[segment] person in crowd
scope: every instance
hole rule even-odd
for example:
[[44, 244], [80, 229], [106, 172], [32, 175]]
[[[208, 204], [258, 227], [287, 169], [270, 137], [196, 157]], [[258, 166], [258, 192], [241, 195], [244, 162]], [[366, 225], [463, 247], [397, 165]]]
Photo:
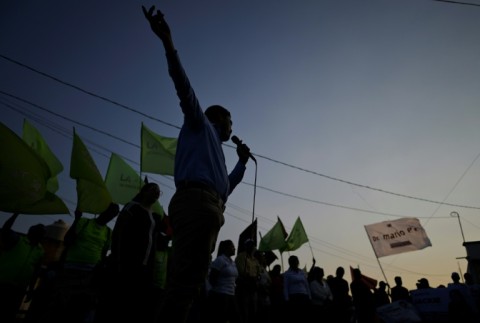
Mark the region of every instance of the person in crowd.
[[451, 277], [452, 281], [447, 285], [450, 286], [465, 286], [465, 284], [461, 282], [460, 281], [461, 277], [460, 276], [457, 272], [453, 272], [451, 273]]
[[112, 230], [106, 225], [117, 216], [119, 211], [119, 206], [112, 202], [107, 209], [94, 218], [85, 218], [80, 210], [75, 210], [75, 218], [72, 224], [64, 236], [64, 243], [65, 247], [60, 260], [60, 267], [54, 280], [53, 299], [47, 307], [45, 315], [40, 321], [49, 323], [76, 322], [80, 323], [93, 321], [98, 302], [100, 282], [100, 268], [106, 260], [107, 253], [110, 249]]
[[155, 315], [155, 309], [150, 306], [155, 291], [154, 284], [154, 259], [156, 248], [156, 235], [159, 221], [152, 209], [153, 204], [157, 201], [160, 195], [160, 187], [155, 183], [146, 183], [135, 197], [123, 207], [117, 219], [113, 229], [110, 262], [115, 275], [112, 279], [108, 294], [103, 296], [97, 316], [97, 322], [123, 321], [132, 322], [151, 322]]
[[321, 321], [326, 323], [330, 322], [334, 322], [332, 316], [331, 307], [333, 299], [333, 295], [327, 282], [324, 278], [324, 269], [318, 266], [314, 266], [311, 271], [309, 283], [310, 290], [311, 294], [312, 310], [312, 317], [321, 318]]
[[39, 274], [45, 253], [41, 243], [46, 233], [45, 225], [41, 224], [34, 225], [29, 228], [26, 235], [22, 235], [12, 230], [12, 226], [20, 214], [15, 212], [10, 218], [6, 220], [0, 231], [0, 322], [5, 323], [11, 323], [16, 322], [16, 316], [23, 301], [25, 296], [29, 297], [33, 292]]
[[[460, 282], [461, 276], [456, 272], [452, 272], [451, 275], [452, 282], [447, 285], [447, 287], [450, 291], [451, 302], [453, 303], [452, 306], [454, 310], [458, 310], [461, 306], [460, 302], [465, 302], [469, 307], [470, 310], [474, 316], [478, 316], [479, 313], [475, 299], [471, 293], [471, 289], [464, 283]], [[461, 293], [461, 297], [451, 292], [452, 289], [457, 289]], [[480, 321], [480, 317], [478, 317], [478, 321]]]
[[289, 269], [283, 274], [284, 280], [284, 297], [287, 303], [287, 307], [288, 315], [287, 320], [290, 322], [305, 322], [308, 320], [308, 316], [311, 303], [311, 296], [309, 284], [307, 278], [307, 274], [303, 270], [299, 268], [299, 260], [297, 256], [291, 255], [288, 259]]
[[257, 259], [255, 256], [256, 249], [254, 240], [250, 239], [244, 240], [244, 246], [243, 251], [239, 253], [235, 259], [235, 261], [239, 275], [236, 282], [236, 296], [242, 320], [245, 323], [253, 323], [257, 313], [258, 297], [258, 288], [260, 273], [260, 266]]
[[184, 117], [184, 121], [179, 134], [175, 158], [174, 177], [176, 190], [169, 204], [169, 212], [173, 229], [171, 265], [167, 282], [166, 295], [162, 307], [162, 319], [166, 322], [185, 322], [192, 304], [206, 278], [212, 253], [215, 248], [218, 234], [224, 222], [223, 214], [228, 197], [242, 179], [246, 169], [246, 165], [251, 155], [249, 147], [240, 142], [237, 146], [238, 161], [232, 172], [228, 175], [222, 144], [230, 139], [232, 128], [231, 114], [227, 109], [219, 105], [212, 105], [203, 111], [181, 63], [172, 39], [171, 32], [162, 12], [153, 6], [149, 10], [142, 6], [144, 14], [154, 34], [162, 41], [166, 56], [169, 74], [173, 81]]
[[384, 281], [380, 281], [378, 287], [374, 290], [375, 306], [376, 307], [378, 307], [389, 304], [391, 303], [389, 294], [388, 293], [387, 289], [387, 285]]
[[271, 322], [281, 322], [284, 316], [283, 314], [285, 302], [283, 294], [283, 276], [280, 264], [275, 264], [269, 272], [271, 283], [270, 295], [271, 303]]
[[418, 290], [419, 289], [426, 289], [431, 288], [431, 287], [429, 283], [428, 279], [424, 278], [422, 278], [418, 280], [416, 284]]
[[54, 298], [55, 288], [55, 279], [62, 265], [60, 260], [64, 250], [64, 237], [69, 228], [69, 224], [60, 219], [50, 224], [45, 226], [46, 234], [42, 240], [41, 244], [45, 252], [39, 275], [34, 292], [29, 303], [28, 303], [25, 315], [22, 321], [25, 323], [38, 323], [41, 319], [53, 298]]
[[216, 259], [211, 264], [209, 274], [209, 282], [211, 287], [208, 296], [208, 309], [209, 322], [218, 323], [236, 323], [240, 322], [240, 315], [235, 296], [235, 283], [238, 276], [237, 266], [232, 258], [235, 254], [236, 250], [232, 240], [224, 240], [219, 243]]
[[475, 282], [471, 273], [467, 271], [464, 275], [465, 284], [467, 287], [472, 297], [474, 303], [476, 307], [476, 312], [480, 314], [480, 284], [476, 283]]
[[455, 323], [459, 322], [466, 323], [470, 323], [479, 322], [479, 319], [472, 309], [461, 290], [457, 288], [450, 288], [449, 291], [449, 296], [450, 298], [448, 306], [448, 323]]
[[172, 234], [173, 234], [169, 217], [165, 212], [162, 218], [159, 214], [154, 214], [157, 219], [161, 218], [157, 232], [156, 237], [153, 274], [154, 274], [153, 281], [154, 294], [152, 298], [152, 305], [155, 309], [155, 316], [154, 323], [161, 319], [161, 314], [159, 310], [158, 304], [161, 304], [165, 295], [165, 290], [168, 268], [168, 261], [171, 250], [170, 246]]
[[332, 307], [332, 311], [336, 318], [338, 323], [349, 323], [351, 319], [352, 313], [352, 297], [351, 299], [349, 284], [344, 278], [345, 271], [343, 267], [339, 266], [336, 270], [335, 275], [332, 279], [328, 280], [329, 284], [333, 297]]
[[397, 275], [394, 279], [395, 283], [395, 286], [391, 288], [391, 301], [393, 302], [401, 300], [411, 302], [410, 292], [407, 288], [403, 286], [403, 282], [401, 277]]
[[262, 323], [267, 323], [271, 322], [271, 302], [270, 293], [272, 285], [271, 277], [267, 270], [267, 263], [265, 253], [257, 250], [254, 252], [254, 256], [257, 260], [257, 264], [259, 265], [259, 272], [257, 288], [257, 310], [255, 318], [255, 322]]
[[374, 294], [368, 285], [363, 281], [361, 270], [355, 267], [352, 271], [352, 281], [350, 284], [350, 288], [352, 295], [353, 303], [355, 311], [355, 316], [358, 323], [370, 323], [374, 322], [376, 318]]

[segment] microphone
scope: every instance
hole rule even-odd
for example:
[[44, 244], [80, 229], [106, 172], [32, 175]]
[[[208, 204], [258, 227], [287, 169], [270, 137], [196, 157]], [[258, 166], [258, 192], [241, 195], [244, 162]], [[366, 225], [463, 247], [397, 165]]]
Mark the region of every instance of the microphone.
[[[232, 142], [238, 146], [242, 145], [242, 141], [236, 136], [235, 135], [231, 137]], [[257, 162], [254, 156], [249, 152], [249, 156], [256, 164]]]

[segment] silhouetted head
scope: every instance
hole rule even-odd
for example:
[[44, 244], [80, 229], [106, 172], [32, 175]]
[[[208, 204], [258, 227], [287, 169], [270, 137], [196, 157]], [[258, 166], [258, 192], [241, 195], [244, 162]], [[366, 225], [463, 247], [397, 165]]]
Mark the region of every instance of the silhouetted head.
[[313, 279], [315, 279], [319, 280], [323, 279], [324, 275], [324, 269], [320, 267], [316, 266], [313, 269], [312, 275]]
[[152, 205], [157, 201], [160, 196], [160, 190], [159, 186], [155, 183], [146, 183], [141, 189], [139, 193], [135, 196], [133, 200], [145, 205], [151, 206]]
[[336, 272], [336, 277], [343, 278], [343, 277], [345, 273], [345, 272], [344, 268], [340, 266], [341, 267], [337, 267]]
[[205, 110], [205, 114], [209, 121], [217, 127], [221, 141], [224, 142], [229, 140], [232, 132], [232, 124], [231, 115], [229, 111], [223, 107], [219, 105], [212, 105]]
[[44, 225], [42, 224], [38, 224], [30, 227], [27, 233], [27, 237], [30, 242], [31, 245], [35, 245], [41, 242], [45, 236], [46, 234], [46, 229]]
[[281, 266], [279, 264], [275, 264], [277, 265], [274, 265], [271, 271], [272, 274], [275, 275], [280, 275], [281, 273]]
[[379, 284], [379, 289], [381, 290], [385, 290], [387, 285], [386, 284], [384, 281], [380, 281]]
[[299, 260], [297, 256], [293, 255], [291, 255], [288, 259], [289, 266], [294, 269], [298, 268], [299, 266]]
[[236, 250], [234, 244], [232, 240], [224, 240], [220, 242], [218, 247], [217, 256], [223, 255], [227, 255], [225, 256], [230, 257], [234, 255]]
[[394, 279], [397, 286], [402, 286], [403, 282], [402, 283], [402, 278], [400, 276], [396, 276]]
[[256, 247], [255, 245], [255, 241], [252, 239], [248, 239], [246, 240], [245, 240], [243, 244], [244, 244], [244, 250], [248, 253], [253, 253]]
[[422, 278], [418, 280], [417, 284], [416, 284], [418, 289], [422, 289], [431, 287], [429, 286], [429, 282], [426, 278]]
[[451, 278], [454, 283], [459, 283], [460, 281], [460, 276], [457, 272], [453, 272], [451, 275]]

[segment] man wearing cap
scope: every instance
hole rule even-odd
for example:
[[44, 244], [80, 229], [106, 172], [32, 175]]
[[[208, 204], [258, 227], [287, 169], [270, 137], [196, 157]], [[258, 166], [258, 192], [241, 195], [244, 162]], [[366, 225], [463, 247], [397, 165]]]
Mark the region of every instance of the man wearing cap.
[[429, 284], [429, 282], [426, 278], [423, 278], [419, 279], [416, 285], [417, 285], [417, 289], [426, 289], [431, 288]]

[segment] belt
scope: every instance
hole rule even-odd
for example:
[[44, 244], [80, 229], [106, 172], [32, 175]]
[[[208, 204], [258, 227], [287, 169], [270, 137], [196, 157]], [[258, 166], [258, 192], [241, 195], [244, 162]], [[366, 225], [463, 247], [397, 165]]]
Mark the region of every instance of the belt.
[[176, 183], [177, 192], [178, 191], [188, 189], [196, 188], [197, 189], [201, 189], [206, 191], [214, 195], [223, 202], [223, 200], [219, 193], [214, 189], [212, 188], [207, 184], [201, 182], [195, 181], [190, 181], [184, 180]]
[[183, 189], [196, 188], [210, 190], [214, 191], [210, 186], [204, 183], [196, 181], [189, 181], [183, 180], [185, 181], [180, 181], [176, 183], [176, 188], [179, 190]]

